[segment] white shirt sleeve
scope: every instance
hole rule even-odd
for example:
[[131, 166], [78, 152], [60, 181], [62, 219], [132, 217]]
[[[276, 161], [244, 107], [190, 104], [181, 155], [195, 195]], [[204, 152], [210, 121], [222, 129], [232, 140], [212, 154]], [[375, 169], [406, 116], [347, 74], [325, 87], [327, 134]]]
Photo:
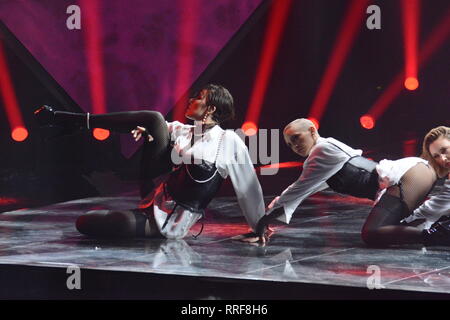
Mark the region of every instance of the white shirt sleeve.
[[441, 216], [450, 214], [450, 180], [446, 179], [445, 183], [441, 192], [433, 196], [422, 204], [420, 207], [413, 211], [413, 215], [416, 219], [420, 218], [424, 218], [431, 222], [437, 221]]
[[175, 141], [178, 137], [182, 136], [186, 136], [189, 135], [190, 131], [193, 126], [191, 125], [184, 124], [178, 121], [176, 121], [170, 122], [166, 121], [167, 127], [168, 125], [168, 130], [170, 135], [171, 141]]
[[276, 219], [285, 223], [289, 223], [293, 213], [303, 200], [312, 194], [325, 189], [328, 187], [326, 181], [341, 169], [350, 156], [335, 146], [323, 140], [315, 146], [304, 165], [303, 170], [300, 176], [296, 181], [283, 191], [278, 200], [274, 202], [273, 207], [267, 211], [267, 214], [280, 207], [284, 207], [284, 214]]
[[219, 154], [218, 163], [229, 176], [235, 191], [239, 205], [246, 220], [250, 227], [255, 231], [258, 222], [265, 212], [264, 200], [262, 190], [245, 143], [240, 139], [238, 135], [231, 131], [227, 131], [223, 138], [223, 145]]

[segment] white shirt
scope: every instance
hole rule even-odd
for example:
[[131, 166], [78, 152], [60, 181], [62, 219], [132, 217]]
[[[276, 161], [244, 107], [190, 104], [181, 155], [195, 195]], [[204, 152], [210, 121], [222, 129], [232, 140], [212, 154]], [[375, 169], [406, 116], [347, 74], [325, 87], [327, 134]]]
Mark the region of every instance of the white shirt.
[[[205, 160], [212, 163], [216, 162], [217, 171], [224, 179], [229, 176], [235, 191], [239, 205], [250, 227], [255, 230], [258, 221], [264, 214], [264, 207], [263, 194], [246, 146], [242, 139], [234, 132], [230, 130], [224, 130], [218, 125], [209, 130], [191, 145], [194, 126], [182, 124], [181, 122], [167, 122], [171, 140], [173, 144], [172, 159], [177, 164], [194, 160]], [[162, 229], [168, 213], [174, 208], [175, 202], [163, 189], [164, 182], [141, 202], [141, 209], [153, 204], [155, 219], [162, 234], [168, 238], [183, 238], [195, 222], [200, 219], [201, 215], [178, 206], [172, 214], [166, 226]]]
[[300, 176], [296, 181], [283, 191], [279, 198], [272, 202], [273, 207], [265, 213], [268, 214], [277, 208], [284, 207], [284, 215], [277, 218], [285, 223], [289, 223], [293, 213], [303, 200], [312, 194], [325, 189], [329, 187], [326, 181], [339, 171], [351, 157], [362, 155], [362, 150], [356, 150], [333, 138], [325, 138], [319, 137], [316, 144], [313, 147], [307, 159], [303, 165], [303, 170]]
[[[339, 171], [348, 160], [352, 157], [362, 155], [362, 150], [356, 150], [333, 138], [324, 138], [320, 137], [304, 163], [302, 173], [298, 179], [286, 189], [282, 193], [279, 198], [275, 198], [273, 202], [269, 205], [270, 209], [267, 210], [266, 215], [278, 208], [284, 207], [284, 214], [276, 219], [285, 223], [289, 223], [293, 213], [305, 198], [315, 193], [324, 190], [330, 186], [325, 182]], [[377, 202], [388, 187], [398, 183], [401, 177], [412, 167], [421, 162], [427, 164], [426, 160], [416, 157], [410, 157], [392, 161], [390, 160], [383, 160], [375, 167], [379, 177], [380, 188], [378, 193]]]
[[436, 221], [443, 215], [450, 215], [450, 179], [446, 179], [441, 191], [438, 194], [434, 195], [427, 200], [408, 217], [403, 220], [408, 223], [417, 219], [425, 219], [425, 221], [421, 227], [428, 229]]

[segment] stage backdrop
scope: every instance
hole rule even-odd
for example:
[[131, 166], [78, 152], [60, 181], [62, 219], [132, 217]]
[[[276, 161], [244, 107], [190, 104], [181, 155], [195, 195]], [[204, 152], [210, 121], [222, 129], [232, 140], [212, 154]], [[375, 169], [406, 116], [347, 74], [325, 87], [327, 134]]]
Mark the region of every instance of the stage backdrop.
[[[151, 1], [147, 0], [23, 0], [1, 0], [0, 5], [0, 18], [42, 65], [79, 105], [85, 111], [93, 112], [90, 80], [95, 76], [100, 85], [94, 89], [101, 96], [104, 90], [104, 104], [107, 112], [146, 109], [150, 108], [167, 114], [174, 104], [211, 62], [261, 2], [261, 0], [216, 0], [212, 1], [194, 0]], [[69, 29], [66, 22], [72, 15], [65, 12], [72, 5], [79, 5], [81, 17], [80, 29]], [[123, 152], [128, 157], [135, 149], [135, 144], [123, 143]], [[92, 62], [96, 64], [94, 72], [90, 66]]]

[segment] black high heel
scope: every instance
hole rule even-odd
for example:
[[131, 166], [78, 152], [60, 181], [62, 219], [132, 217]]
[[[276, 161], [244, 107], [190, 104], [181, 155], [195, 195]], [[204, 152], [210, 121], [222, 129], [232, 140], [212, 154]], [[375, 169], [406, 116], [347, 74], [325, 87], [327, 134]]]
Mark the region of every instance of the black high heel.
[[43, 105], [34, 112], [37, 120], [42, 126], [49, 125], [74, 126], [84, 128], [88, 127], [89, 113], [77, 113], [62, 111], [56, 111], [51, 106]]
[[[43, 105], [34, 111], [34, 113], [36, 120], [40, 125], [41, 129], [45, 130], [44, 136], [46, 136], [45, 140], [51, 140], [75, 134], [80, 132], [80, 129], [86, 128], [86, 114], [78, 113], [73, 113], [61, 111], [57, 111], [52, 107], [47, 105]], [[44, 128], [52, 128], [48, 130]]]
[[44, 105], [34, 111], [34, 114], [36, 117], [37, 122], [42, 126], [50, 126], [55, 124], [55, 113], [56, 113], [52, 107], [45, 105]]

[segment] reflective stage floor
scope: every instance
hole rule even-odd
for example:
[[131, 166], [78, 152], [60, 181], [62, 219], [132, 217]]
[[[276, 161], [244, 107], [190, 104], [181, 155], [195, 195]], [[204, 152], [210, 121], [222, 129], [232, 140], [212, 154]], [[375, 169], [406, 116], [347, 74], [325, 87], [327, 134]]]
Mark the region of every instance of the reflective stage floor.
[[[370, 249], [365, 247], [360, 238], [360, 230], [372, 202], [343, 196], [332, 192], [323, 192], [305, 201], [289, 225], [276, 224], [274, 236], [266, 246], [246, 244], [232, 239], [249, 231], [234, 198], [220, 198], [213, 200], [208, 211], [203, 232], [197, 239], [190, 237], [180, 241], [153, 239], [119, 240], [98, 240], [87, 238], [76, 231], [74, 222], [79, 215], [89, 210], [104, 208], [127, 209], [135, 207], [139, 198], [131, 196], [81, 199], [38, 208], [0, 213], [0, 298], [76, 298], [233, 299], [402, 298], [447, 298], [450, 291], [450, 248], [440, 247], [426, 249], [419, 245], [405, 246], [386, 249]], [[67, 272], [67, 266], [78, 266], [81, 271], [81, 290], [67, 290], [66, 281], [71, 274]], [[194, 226], [193, 233], [197, 233], [202, 225]], [[368, 286], [381, 288], [369, 290]]]

